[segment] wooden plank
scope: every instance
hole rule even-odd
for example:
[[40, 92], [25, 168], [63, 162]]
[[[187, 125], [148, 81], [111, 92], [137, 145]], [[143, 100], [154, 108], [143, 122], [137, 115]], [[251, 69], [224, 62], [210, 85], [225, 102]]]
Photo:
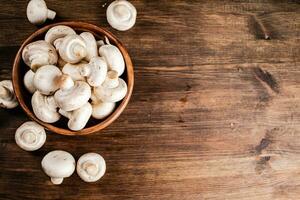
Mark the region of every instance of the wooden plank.
[[[136, 26], [128, 32], [118, 32], [110, 28], [105, 19], [105, 1], [88, 0], [84, 2], [78, 0], [68, 1], [68, 7], [64, 1], [48, 0], [48, 5], [60, 13], [57, 21], [79, 19], [101, 25], [115, 33], [128, 48], [135, 64], [135, 85], [133, 97], [126, 110], [116, 122], [98, 134], [82, 137], [66, 137], [49, 132], [45, 146], [37, 152], [29, 153], [18, 148], [14, 141], [14, 133], [17, 127], [28, 119], [20, 109], [0, 110], [0, 199], [163, 199], [241, 199], [245, 200], [262, 199], [286, 200], [299, 198], [300, 180], [299, 172], [300, 158], [300, 103], [299, 38], [300, 7], [298, 1], [197, 1], [132, 1], [138, 9], [138, 18]], [[98, 152], [107, 160], [107, 171], [103, 179], [94, 184], [83, 183], [76, 174], [65, 180], [62, 186], [53, 186], [46, 175], [41, 171], [40, 162], [45, 153], [55, 149], [62, 149], [71, 152], [77, 160], [85, 152]], [[0, 28], [5, 31], [0, 32], [0, 79], [10, 78], [11, 63], [21, 41], [37, 28], [27, 23], [24, 11], [27, 1], [8, 1], [0, 10]]]

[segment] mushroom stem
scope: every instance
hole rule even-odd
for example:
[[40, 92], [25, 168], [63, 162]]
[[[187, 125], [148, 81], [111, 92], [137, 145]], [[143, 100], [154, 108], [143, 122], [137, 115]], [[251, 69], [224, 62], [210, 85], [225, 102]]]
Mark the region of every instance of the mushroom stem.
[[85, 57], [86, 55], [86, 49], [81, 45], [75, 45], [73, 51], [74, 54], [79, 57]]
[[60, 108], [58, 112], [65, 117], [69, 119], [70, 118], [72, 117], [72, 113], [67, 111], [65, 111], [61, 109]]
[[107, 76], [103, 84], [103, 87], [110, 88], [116, 88], [119, 84], [118, 73], [116, 71], [112, 70], [108, 72], [107, 75]]
[[96, 165], [94, 163], [90, 162], [86, 161], [88, 162], [84, 162], [82, 166], [83, 170], [84, 168], [87, 173], [88, 174], [93, 176], [97, 175], [98, 171], [98, 169]]
[[8, 88], [4, 87], [5, 86], [0, 86], [0, 98], [7, 100], [9, 100], [11, 97], [11, 93]]
[[56, 12], [52, 10], [48, 9], [47, 18], [53, 20], [55, 18], [56, 14]]
[[51, 182], [56, 185], [58, 185], [62, 183], [63, 182], [63, 178], [59, 178], [51, 177]]
[[21, 137], [27, 144], [31, 144], [36, 143], [34, 142], [38, 139], [37, 138], [34, 132], [31, 131], [33, 130], [25, 130], [21, 136]]

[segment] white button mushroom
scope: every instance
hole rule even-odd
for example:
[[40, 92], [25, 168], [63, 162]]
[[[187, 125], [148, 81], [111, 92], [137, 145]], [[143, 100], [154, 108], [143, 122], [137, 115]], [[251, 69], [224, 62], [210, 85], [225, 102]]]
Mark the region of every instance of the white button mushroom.
[[36, 91], [33, 95], [31, 101], [33, 111], [36, 117], [42, 121], [48, 123], [53, 123], [59, 120], [60, 119], [60, 115], [57, 111], [58, 106], [57, 105], [55, 101], [53, 96], [47, 96], [43, 95], [38, 91]]
[[72, 111], [77, 109], [81, 107], [85, 104], [87, 103], [91, 96], [91, 89], [89, 85], [85, 82], [81, 81], [76, 81], [74, 86], [67, 90], [59, 89], [54, 95], [55, 100], [57, 104], [62, 110], [67, 111]]
[[82, 37], [86, 44], [87, 50], [87, 54], [85, 58], [88, 62], [89, 60], [90, 62], [91, 58], [96, 57], [98, 56], [98, 52], [97, 43], [95, 38], [92, 33], [88, 32], [84, 32], [79, 35]]
[[59, 26], [55, 26], [48, 30], [45, 36], [45, 41], [49, 43], [54, 45], [57, 49], [57, 45], [56, 47], [55, 42], [56, 41], [59, 39], [63, 39], [65, 36], [70, 35], [75, 35], [76, 33], [72, 28], [64, 25], [57, 25]]
[[87, 53], [87, 49], [85, 41], [83, 40], [81, 36], [77, 35], [67, 35], [59, 46], [59, 53], [62, 59], [67, 62], [72, 64], [80, 62], [82, 59], [86, 57]]
[[46, 65], [44, 66], [39, 68], [36, 72], [34, 76], [33, 83], [34, 81], [34, 87], [43, 94], [45, 95], [49, 95], [51, 94], [60, 88], [63, 89], [68, 89], [75, 85], [71, 77], [67, 75], [63, 75], [61, 71], [56, 66], [52, 65]]
[[137, 12], [135, 7], [129, 2], [125, 0], [116, 0], [109, 5], [106, 12], [107, 18], [108, 23], [114, 28], [120, 31], [124, 31], [128, 30], [133, 27], [136, 21]]
[[31, 121], [30, 121], [23, 123], [16, 131], [15, 136], [15, 140], [18, 146], [24, 150], [29, 151], [33, 151], [37, 150], [43, 146], [46, 140], [46, 133], [43, 127], [35, 122]]
[[27, 72], [24, 77], [24, 80], [23, 81], [26, 89], [32, 94], [36, 91], [36, 89], [34, 85], [33, 80], [35, 73], [31, 70], [27, 71]]
[[85, 77], [81, 75], [80, 70], [81, 72], [81, 68], [84, 68], [82, 67], [88, 64], [88, 63], [84, 61], [79, 62], [81, 63], [73, 64], [68, 63], [62, 68], [62, 72], [65, 74], [69, 75], [73, 80], [74, 81], [86, 81], [86, 78]]
[[75, 160], [73, 156], [69, 153], [65, 151], [57, 150], [48, 153], [42, 160], [41, 164], [44, 171], [51, 179], [52, 183], [57, 185], [62, 183], [64, 178], [69, 177], [72, 175], [75, 169]]
[[58, 57], [57, 53], [54, 47], [50, 44], [43, 40], [39, 40], [29, 44], [24, 48], [22, 53], [22, 57], [26, 65], [27, 65], [34, 71], [35, 71], [40, 67], [46, 65], [54, 65], [57, 63]]
[[116, 71], [109, 71], [106, 78], [104, 82], [101, 86], [97, 87], [94, 88], [94, 93], [96, 97], [104, 102], [117, 102], [121, 100], [126, 96], [127, 90], [127, 85], [125, 81], [122, 79], [120, 77], [119, 79]]
[[104, 59], [100, 57], [94, 57], [90, 60], [89, 64], [83, 65], [80, 69], [80, 74], [85, 77], [87, 77], [87, 81], [91, 86], [96, 87], [101, 85], [104, 81], [106, 77], [107, 73], [107, 65], [105, 59]]
[[14, 93], [12, 82], [11, 80], [4, 80], [0, 82], [0, 107], [10, 109], [14, 108], [19, 105], [18, 104], [16, 97]]
[[76, 131], [82, 130], [86, 125], [91, 116], [92, 112], [92, 106], [87, 101], [87, 103], [78, 109], [71, 111], [68, 112], [61, 109], [60, 108], [59, 113], [69, 119], [68, 124], [69, 129]]
[[100, 155], [96, 153], [86, 153], [80, 157], [77, 163], [77, 169], [76, 167], [77, 173], [82, 180], [86, 182], [95, 182], [101, 178], [105, 173], [106, 169], [106, 163], [103, 157]]
[[55, 18], [56, 14], [56, 12], [49, 9], [48, 9], [46, 4], [44, 0], [32, 0], [28, 3], [27, 8], [27, 17], [30, 22], [31, 23], [37, 25], [43, 24], [47, 19], [51, 19], [52, 20]]
[[96, 119], [103, 119], [110, 115], [114, 110], [116, 105], [116, 103], [110, 102], [104, 102], [99, 99], [94, 95], [92, 93], [92, 98], [91, 96], [92, 102], [92, 117]]
[[102, 57], [104, 57], [107, 63], [109, 70], [112, 70], [117, 71], [118, 75], [118, 76], [122, 75], [125, 69], [125, 63], [122, 54], [119, 49], [115, 46], [110, 44], [107, 38], [106, 39], [107, 44], [106, 45], [102, 45], [99, 49], [99, 55]]

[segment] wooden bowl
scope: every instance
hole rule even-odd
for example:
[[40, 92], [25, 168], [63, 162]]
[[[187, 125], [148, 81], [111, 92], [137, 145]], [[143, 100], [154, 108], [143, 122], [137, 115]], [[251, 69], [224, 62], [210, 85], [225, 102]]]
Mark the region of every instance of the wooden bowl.
[[[44, 27], [35, 32], [27, 38], [20, 48], [15, 58], [13, 66], [12, 76], [12, 80], [15, 93], [18, 101], [21, 107], [30, 118], [43, 126], [48, 130], [59, 134], [66, 135], [84, 135], [100, 131], [101, 130], [108, 126], [119, 117], [124, 110], [128, 103], [131, 96], [133, 90], [134, 80], [134, 74], [132, 62], [128, 53], [126, 49], [122, 43], [111, 33], [102, 28], [88, 23], [80, 22], [62, 22], [60, 23], [52, 24]], [[47, 31], [51, 28], [58, 25], [65, 25], [73, 28], [78, 33], [85, 31], [92, 32], [97, 39], [103, 39], [105, 35], [109, 40], [109, 41], [116, 46], [117, 46], [123, 55], [126, 66], [126, 70], [121, 77], [126, 81], [128, 88], [127, 94], [123, 100], [118, 103], [113, 113], [104, 120], [98, 120], [91, 118], [85, 128], [79, 131], [72, 131], [68, 129], [67, 124], [68, 120], [62, 117], [58, 122], [51, 124], [43, 122], [36, 117], [33, 112], [31, 104], [31, 98], [32, 94], [27, 91], [23, 83], [23, 78], [25, 74], [30, 68], [23, 62], [22, 57], [22, 51], [25, 46], [30, 43], [34, 41], [43, 39]]]

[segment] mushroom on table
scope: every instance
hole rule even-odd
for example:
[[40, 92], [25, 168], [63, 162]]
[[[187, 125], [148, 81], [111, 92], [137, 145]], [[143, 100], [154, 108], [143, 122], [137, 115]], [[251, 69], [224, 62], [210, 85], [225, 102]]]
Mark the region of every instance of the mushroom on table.
[[27, 151], [33, 151], [37, 150], [43, 146], [46, 140], [46, 133], [44, 128], [40, 125], [35, 122], [31, 121], [29, 121], [24, 123], [16, 130], [15, 137], [16, 144], [21, 148]]
[[4, 80], [0, 82], [0, 107], [10, 109], [14, 108], [18, 106], [18, 103], [16, 97], [14, 93], [12, 82], [11, 80]]
[[104, 158], [100, 155], [96, 153], [86, 153], [80, 157], [77, 163], [77, 169], [76, 167], [77, 173], [82, 180], [86, 182], [94, 182], [100, 179], [105, 174], [106, 168], [106, 164]]
[[75, 165], [76, 165], [74, 157], [69, 153], [65, 151], [60, 150], [56, 150], [48, 153], [42, 160], [41, 164], [44, 171], [51, 179], [51, 182], [56, 185], [63, 183], [63, 179], [72, 175], [75, 169]]
[[43, 0], [30, 0], [27, 6], [27, 17], [31, 24], [40, 25], [44, 23], [47, 19], [51, 19], [52, 20], [55, 18], [56, 14], [56, 12], [47, 8], [46, 2]]
[[106, 13], [108, 23], [114, 28], [120, 31], [124, 31], [128, 30], [134, 26], [136, 21], [137, 12], [136, 9], [129, 1], [125, 0], [114, 0], [108, 7]]

